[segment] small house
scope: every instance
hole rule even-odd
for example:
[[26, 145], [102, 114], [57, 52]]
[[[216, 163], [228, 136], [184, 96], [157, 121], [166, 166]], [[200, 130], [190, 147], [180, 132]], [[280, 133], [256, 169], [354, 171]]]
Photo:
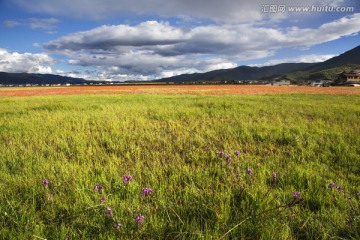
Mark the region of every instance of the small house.
[[329, 87], [332, 82], [332, 81], [328, 79], [323, 79], [325, 80], [317, 80], [310, 82], [310, 86], [321, 87]]
[[276, 86], [287, 86], [291, 84], [291, 81], [289, 79], [283, 78], [277, 78], [273, 79], [270, 83], [271, 85]]
[[338, 76], [335, 82], [339, 84], [359, 84], [360, 82], [360, 69], [356, 70], [354, 70], [347, 72], [344, 71], [338, 74]]

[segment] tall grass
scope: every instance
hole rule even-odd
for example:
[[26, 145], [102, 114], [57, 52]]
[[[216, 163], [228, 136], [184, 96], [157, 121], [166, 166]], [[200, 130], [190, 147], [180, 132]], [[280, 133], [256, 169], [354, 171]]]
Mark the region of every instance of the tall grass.
[[[360, 125], [360, 97], [356, 95], [326, 95], [285, 94], [281, 95], [233, 96], [115, 95], [26, 97], [0, 97], [0, 239], [125, 239], [360, 239], [360, 199], [355, 195], [360, 189]], [[152, 188], [153, 192], [147, 196], [141, 192], [143, 188]], [[125, 183], [122, 175], [133, 175], [133, 180]], [[217, 155], [221, 151], [231, 155], [231, 160]], [[144, 216], [141, 225], [134, 219], [138, 216]], [[94, 190], [95, 184], [102, 184], [102, 191]], [[302, 192], [298, 198], [293, 197], [293, 192]], [[329, 183], [335, 183], [337, 187], [329, 188]], [[239, 157], [234, 154], [235, 149], [240, 151]], [[41, 184], [44, 179], [49, 180], [49, 184]], [[118, 223], [123, 225], [118, 229], [114, 226]], [[100, 197], [106, 197], [105, 201], [100, 202]]]

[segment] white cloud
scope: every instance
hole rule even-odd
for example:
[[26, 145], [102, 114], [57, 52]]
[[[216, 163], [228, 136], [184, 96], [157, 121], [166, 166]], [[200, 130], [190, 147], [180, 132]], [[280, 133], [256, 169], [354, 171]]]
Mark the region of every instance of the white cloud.
[[269, 27], [260, 27], [249, 24], [233, 24], [211, 25], [195, 27], [188, 29], [172, 26], [167, 23], [152, 21], [144, 22], [134, 26], [124, 25], [103, 26], [87, 31], [74, 33], [44, 44], [46, 50], [64, 52], [62, 51], [77, 52], [86, 51], [93, 54], [106, 53], [115, 53], [120, 54], [132, 52], [151, 54], [157, 54], [163, 56], [171, 56], [191, 54], [219, 54], [229, 56], [251, 59], [253, 54], [257, 58], [260, 56], [268, 56], [272, 54], [272, 51], [281, 47], [292, 47], [311, 46], [329, 41], [335, 40], [341, 37], [355, 34], [360, 31], [360, 13], [358, 13], [332, 22], [326, 23], [317, 28], [302, 28], [294, 27], [286, 29], [280, 29]]
[[[100, 55], [107, 55], [111, 56], [115, 54], [117, 57], [121, 55], [125, 56], [130, 55], [135, 58], [141, 55], [147, 56], [151, 55], [153, 56], [158, 55], [164, 57], [179, 56], [196, 54], [197, 55], [221, 55], [238, 59], [251, 59], [273, 55], [273, 49], [277, 49], [277, 44], [286, 41], [286, 36], [281, 31], [270, 28], [259, 28], [249, 25], [244, 24], [236, 25], [212, 25], [196, 27], [189, 29], [184, 29], [179, 27], [175, 27], [163, 22], [150, 21], [141, 23], [135, 26], [124, 25], [110, 26], [103, 26], [87, 31], [75, 33], [44, 44], [45, 49], [62, 54], [67, 53], [84, 53], [93, 54], [95, 58]], [[108, 57], [101, 56], [101, 61]], [[265, 37], [267, 40], [265, 45], [263, 41]]]
[[68, 50], [75, 51], [87, 49], [100, 50], [106, 51], [123, 46], [148, 46], [172, 44], [184, 40], [184, 36], [182, 30], [171, 26], [165, 22], [147, 21], [134, 26], [124, 25], [115, 25], [109, 26], [105, 25], [88, 31], [80, 32], [65, 36], [57, 40], [45, 44], [45, 48], [49, 50]]
[[270, 66], [279, 64], [284, 63], [311, 63], [322, 62], [327, 60], [336, 56], [337, 55], [328, 54], [320, 55], [313, 54], [309, 55], [302, 55], [297, 57], [289, 58], [276, 59], [270, 60], [262, 64], [254, 64], [250, 66], [257, 66], [259, 67], [264, 66]]
[[296, 27], [291, 28], [288, 32], [287, 37], [287, 42], [290, 44], [304, 46], [312, 46], [321, 43], [332, 41], [344, 36], [350, 36], [359, 32], [360, 30], [360, 12], [352, 15], [344, 17], [332, 22], [326, 23], [322, 25], [317, 29], [309, 29], [311, 28], [304, 29], [300, 29]]
[[51, 74], [52, 72], [52, 68], [49, 66], [34, 66], [30, 68], [28, 72], [31, 73], [36, 73], [47, 74]]
[[0, 71], [7, 72], [19, 73], [23, 72], [34, 73], [51, 73], [52, 71], [50, 65], [54, 64], [55, 61], [49, 56], [47, 54], [43, 53], [34, 54], [28, 53], [8, 52], [6, 49], [0, 48]]

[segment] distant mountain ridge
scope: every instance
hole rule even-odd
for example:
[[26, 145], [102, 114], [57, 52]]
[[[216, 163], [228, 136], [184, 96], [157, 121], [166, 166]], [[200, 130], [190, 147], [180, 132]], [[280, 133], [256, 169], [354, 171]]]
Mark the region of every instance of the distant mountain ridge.
[[[330, 68], [332, 73], [336, 69], [341, 69], [344, 65], [344, 69], [355, 68], [359, 65], [360, 67], [360, 45], [340, 55], [319, 63], [284, 63], [272, 66], [257, 67], [241, 66], [230, 69], [224, 69], [203, 73], [185, 74], [172, 77], [154, 80], [160, 82], [177, 82], [220, 81], [243, 80], [268, 80], [277, 77], [283, 77], [292, 79], [294, 81], [299, 80], [311, 80], [311, 77], [320, 77], [328, 76], [327, 72], [322, 75], [322, 72]], [[302, 79], [293, 79], [295, 77], [299, 77]]]
[[6, 85], [15, 84], [13, 85], [32, 84], [67, 84], [65, 83], [74, 84], [83, 84], [89, 82], [91, 82], [80, 78], [75, 78], [56, 75], [50, 74], [43, 74], [21, 73], [12, 73], [0, 72], [0, 84]]
[[241, 66], [231, 69], [224, 69], [203, 73], [185, 74], [173, 77], [165, 78], [155, 81], [162, 82], [186, 82], [209, 81], [219, 81], [242, 80], [257, 80], [261, 79], [265, 77], [274, 76], [281, 74], [285, 74], [293, 71], [297, 71], [308, 67], [312, 67], [313, 63], [283, 63], [277, 65], [271, 66], [259, 67]]

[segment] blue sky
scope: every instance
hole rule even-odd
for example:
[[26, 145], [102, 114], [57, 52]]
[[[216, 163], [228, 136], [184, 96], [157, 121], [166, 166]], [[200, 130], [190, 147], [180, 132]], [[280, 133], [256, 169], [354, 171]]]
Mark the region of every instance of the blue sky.
[[[96, 80], [147, 80], [172, 76], [185, 73], [203, 72], [224, 68], [231, 68], [242, 65], [260, 66], [277, 64], [284, 62], [314, 62], [323, 61], [360, 45], [360, 0], [289, 0], [285, 1], [273, 0], [247, 1], [229, 0], [134, 0], [130, 1], [120, 0], [1, 0], [0, 5], [0, 71], [15, 72], [50, 73]], [[295, 13], [291, 7], [299, 7]]]

